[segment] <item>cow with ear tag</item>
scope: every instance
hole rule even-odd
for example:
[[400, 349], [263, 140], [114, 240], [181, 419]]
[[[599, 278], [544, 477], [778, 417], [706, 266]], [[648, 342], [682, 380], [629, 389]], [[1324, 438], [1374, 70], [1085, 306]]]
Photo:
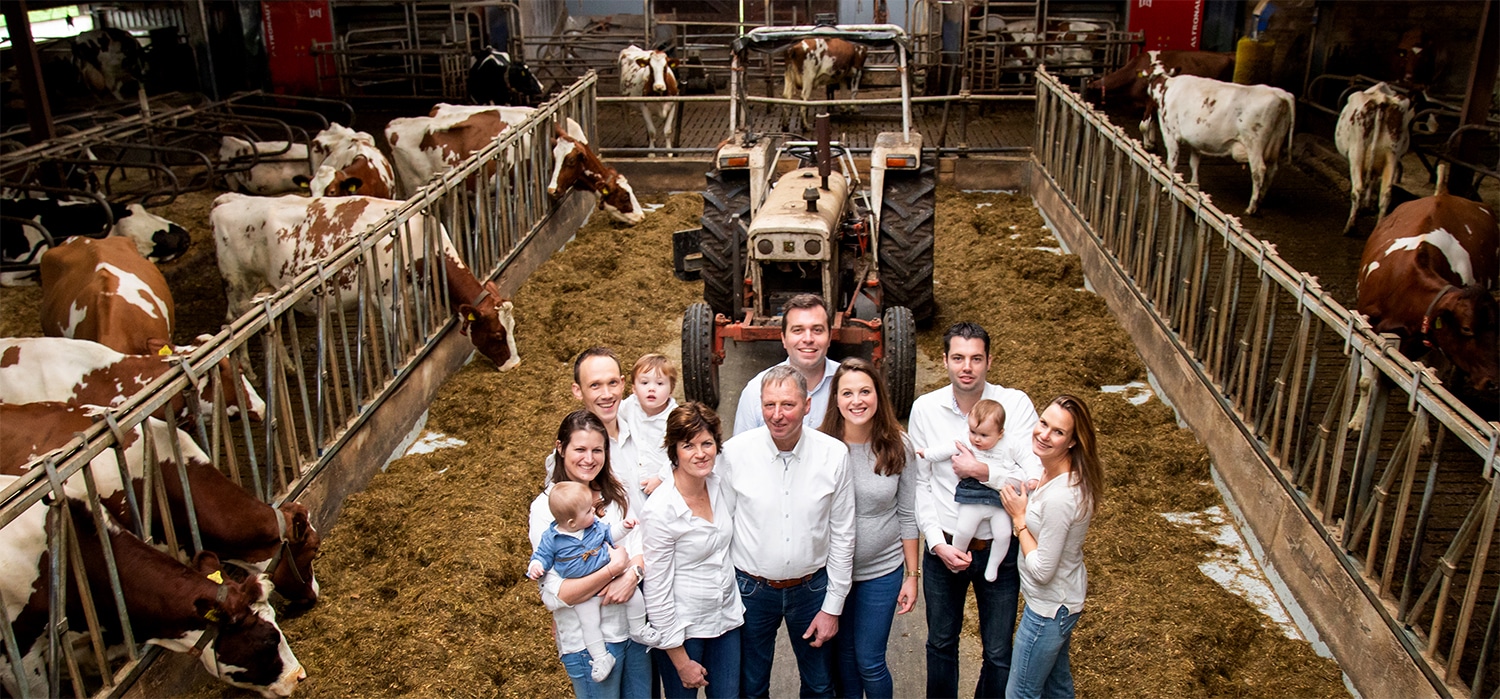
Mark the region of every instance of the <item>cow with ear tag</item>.
[[569, 120], [568, 130], [559, 125], [554, 127], [554, 169], [548, 189], [549, 196], [559, 197], [572, 187], [594, 191], [598, 196], [598, 207], [616, 220], [629, 225], [639, 224], [644, 218], [644, 213], [627, 179], [613, 168], [604, 163], [591, 149], [580, 127]]

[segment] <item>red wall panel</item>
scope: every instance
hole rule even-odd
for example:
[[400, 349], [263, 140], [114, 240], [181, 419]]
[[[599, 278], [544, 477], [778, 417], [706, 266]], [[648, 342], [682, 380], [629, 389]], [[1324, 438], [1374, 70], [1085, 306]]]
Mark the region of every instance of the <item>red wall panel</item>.
[[1144, 32], [1146, 50], [1201, 50], [1204, 0], [1128, 0], [1128, 29], [1133, 32]]
[[329, 0], [264, 0], [261, 4], [263, 33], [269, 61], [272, 83], [276, 92], [310, 95], [318, 95], [319, 89], [315, 59], [309, 51], [312, 42], [331, 42], [333, 32]]

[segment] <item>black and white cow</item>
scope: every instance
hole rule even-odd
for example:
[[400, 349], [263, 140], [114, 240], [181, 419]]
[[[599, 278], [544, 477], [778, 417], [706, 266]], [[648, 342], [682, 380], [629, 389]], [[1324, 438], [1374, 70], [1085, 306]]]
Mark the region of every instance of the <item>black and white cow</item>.
[[[181, 256], [191, 244], [190, 235], [182, 226], [148, 212], [139, 204], [126, 205], [110, 203], [108, 212], [96, 201], [65, 201], [41, 198], [7, 199], [0, 203], [0, 214], [7, 219], [27, 219], [37, 223], [59, 242], [64, 238], [77, 235], [98, 238], [113, 235], [131, 239], [142, 256], [153, 262], [166, 262]], [[6, 263], [28, 264], [37, 263], [49, 245], [37, 228], [9, 220], [0, 220], [0, 250]], [[37, 281], [35, 271], [0, 273], [0, 286], [34, 285]]]
[[543, 94], [543, 87], [522, 60], [492, 46], [475, 52], [473, 64], [470, 69], [467, 82], [469, 99], [476, 104], [511, 105], [525, 105], [533, 97]]
[[101, 28], [82, 33], [71, 40], [71, 49], [74, 63], [81, 75], [82, 83], [93, 92], [101, 96], [107, 94], [119, 100], [133, 98], [140, 87], [145, 74], [146, 65], [144, 49], [136, 38], [128, 32], [117, 28]]

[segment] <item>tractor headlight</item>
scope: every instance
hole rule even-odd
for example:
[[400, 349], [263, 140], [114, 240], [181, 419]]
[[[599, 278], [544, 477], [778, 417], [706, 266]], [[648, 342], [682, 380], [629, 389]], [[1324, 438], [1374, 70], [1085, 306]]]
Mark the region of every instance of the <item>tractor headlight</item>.
[[761, 255], [770, 256], [774, 251], [775, 247], [772, 241], [765, 239], [761, 239], [757, 244], [757, 250]]
[[815, 257], [820, 256], [822, 249], [821, 241], [814, 239], [808, 239], [805, 243], [804, 248], [809, 255]]

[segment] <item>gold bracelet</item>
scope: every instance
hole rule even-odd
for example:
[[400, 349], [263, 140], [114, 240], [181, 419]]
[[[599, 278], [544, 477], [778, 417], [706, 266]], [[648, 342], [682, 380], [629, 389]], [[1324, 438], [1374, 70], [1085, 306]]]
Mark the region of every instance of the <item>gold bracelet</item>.
[[921, 570], [909, 570], [905, 572], [905, 577], [910, 578], [921, 578]]
[[1015, 530], [1014, 535], [1019, 536], [1023, 532], [1028, 531], [1028, 529], [1024, 524]]

